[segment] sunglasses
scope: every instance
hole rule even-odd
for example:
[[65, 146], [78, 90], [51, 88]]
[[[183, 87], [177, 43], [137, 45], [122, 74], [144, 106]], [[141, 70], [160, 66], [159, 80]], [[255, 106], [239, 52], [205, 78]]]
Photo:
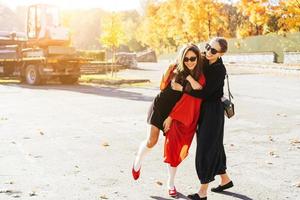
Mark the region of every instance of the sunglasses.
[[183, 61], [185, 62], [192, 61], [190, 62], [195, 62], [197, 58], [198, 57], [193, 56], [189, 58], [188, 57], [184, 57]]
[[214, 48], [212, 48], [210, 44], [206, 44], [205, 47], [206, 50], [211, 52], [211, 54], [215, 55], [215, 54], [219, 53], [223, 53], [219, 51]]

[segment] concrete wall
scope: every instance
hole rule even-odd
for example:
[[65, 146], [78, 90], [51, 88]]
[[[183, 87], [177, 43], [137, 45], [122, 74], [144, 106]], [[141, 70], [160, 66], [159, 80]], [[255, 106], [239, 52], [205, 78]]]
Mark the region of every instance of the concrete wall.
[[300, 52], [284, 52], [284, 64], [300, 64]]
[[222, 57], [224, 62], [227, 63], [274, 63], [275, 59], [275, 53], [273, 52], [263, 52], [259, 53], [241, 53], [237, 54], [231, 53], [226, 54]]

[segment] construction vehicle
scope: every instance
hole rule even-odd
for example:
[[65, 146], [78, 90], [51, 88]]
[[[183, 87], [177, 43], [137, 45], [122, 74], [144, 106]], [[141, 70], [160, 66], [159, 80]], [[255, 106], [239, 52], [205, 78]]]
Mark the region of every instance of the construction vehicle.
[[38, 85], [46, 82], [47, 80], [57, 78], [64, 84], [69, 84], [76, 83], [80, 76], [80, 65], [86, 63], [86, 60], [78, 55], [75, 48], [70, 45], [70, 35], [68, 30], [60, 25], [59, 11], [57, 7], [43, 4], [38, 4], [29, 6], [27, 16], [27, 33], [0, 31], [0, 76], [11, 77], [17, 77], [22, 81], [32, 85]]

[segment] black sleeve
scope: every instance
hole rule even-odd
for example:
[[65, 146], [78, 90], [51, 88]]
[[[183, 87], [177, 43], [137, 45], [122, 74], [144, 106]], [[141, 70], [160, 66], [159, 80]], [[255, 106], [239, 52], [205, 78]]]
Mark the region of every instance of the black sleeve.
[[217, 66], [214, 66], [214, 68], [209, 70], [209, 72], [205, 75], [206, 81], [206, 83], [203, 89], [201, 90], [193, 90], [193, 89], [189, 92], [184, 89], [183, 91], [188, 94], [192, 96], [197, 98], [206, 99], [208, 98], [221, 87], [223, 87], [226, 73], [225, 67], [221, 65]]

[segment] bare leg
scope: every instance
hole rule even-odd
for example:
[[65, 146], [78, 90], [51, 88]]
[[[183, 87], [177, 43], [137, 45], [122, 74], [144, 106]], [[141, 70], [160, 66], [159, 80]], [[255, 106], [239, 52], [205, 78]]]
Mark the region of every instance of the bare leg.
[[227, 173], [223, 174], [220, 175], [221, 179], [221, 185], [220, 183], [221, 186], [225, 185], [231, 181]]
[[206, 197], [207, 196], [207, 192], [209, 184], [201, 184], [200, 189], [198, 193], [198, 194], [200, 197], [201, 198]]
[[151, 124], [151, 128], [150, 133], [147, 138], [147, 139], [142, 142], [141, 142], [134, 164], [134, 170], [137, 171], [140, 169], [142, 162], [145, 156], [156, 144], [158, 140], [159, 136], [160, 129], [152, 125]]

